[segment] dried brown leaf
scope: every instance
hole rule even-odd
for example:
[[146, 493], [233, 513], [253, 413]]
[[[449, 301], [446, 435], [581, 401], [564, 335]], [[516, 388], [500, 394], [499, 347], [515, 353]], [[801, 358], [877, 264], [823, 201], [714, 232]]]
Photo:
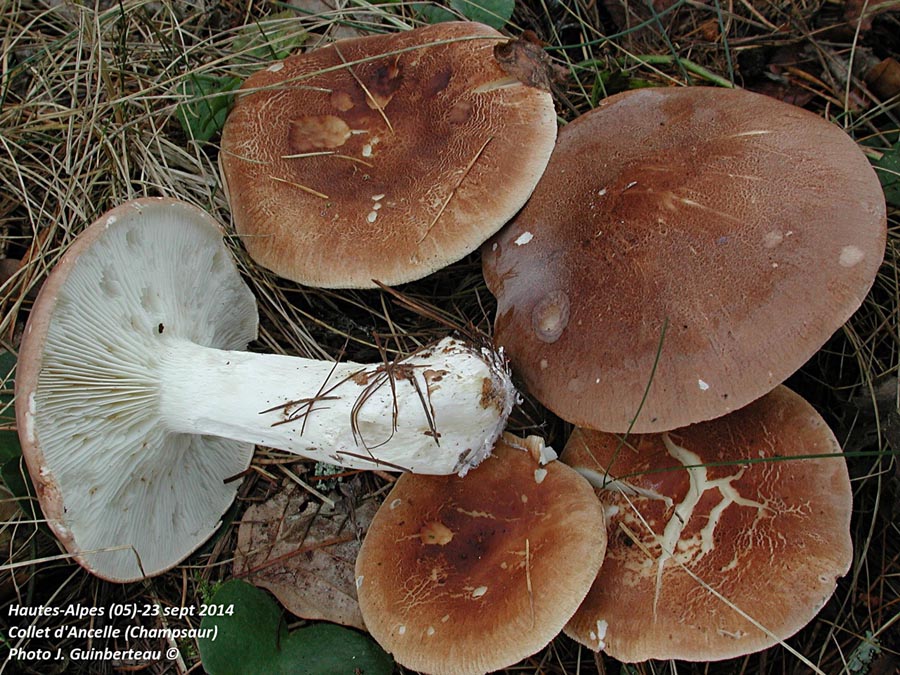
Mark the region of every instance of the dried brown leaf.
[[363, 629], [364, 625], [357, 602], [354, 567], [361, 540], [378, 507], [372, 499], [352, 507], [348, 499], [339, 499], [333, 509], [314, 500], [292, 483], [268, 501], [249, 507], [239, 527], [234, 567], [235, 575], [272, 592], [287, 610], [303, 618], [323, 620]]

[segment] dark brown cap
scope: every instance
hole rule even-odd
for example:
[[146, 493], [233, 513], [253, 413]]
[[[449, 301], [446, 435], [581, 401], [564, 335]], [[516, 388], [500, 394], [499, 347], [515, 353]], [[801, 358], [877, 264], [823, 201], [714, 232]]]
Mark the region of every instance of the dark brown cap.
[[479, 246], [521, 208], [547, 164], [556, 136], [556, 117], [550, 93], [508, 74], [494, 52], [509, 41], [490, 27], [470, 22], [448, 22], [406, 32], [350, 39], [278, 62], [247, 79], [223, 130], [221, 163], [236, 228], [252, 258], [277, 274], [305, 284], [326, 287], [374, 287], [373, 278], [389, 285], [420, 278], [458, 259]]
[[356, 565], [359, 604], [368, 630], [405, 667], [429, 673], [476, 674], [503, 668], [541, 649], [558, 633], [577, 608], [601, 565], [606, 539], [602, 508], [586, 480], [557, 460], [541, 466], [535, 458], [544, 446], [537, 437], [522, 439], [505, 435], [489, 458], [465, 477], [402, 475], [371, 524]]
[[790, 636], [811, 621], [835, 590], [837, 578], [847, 573], [853, 557], [849, 526], [853, 500], [846, 464], [835, 437], [815, 410], [803, 399], [784, 387], [725, 417], [668, 433], [630, 436], [624, 444], [617, 435], [576, 429], [561, 457], [591, 481], [606, 509], [609, 537], [606, 561], [588, 596], [565, 630], [573, 639], [628, 663], [650, 659], [720, 660], [762, 650]]
[[623, 433], [636, 416], [633, 432], [659, 432], [725, 414], [763, 395], [800, 367], [857, 309], [872, 284], [884, 253], [886, 231], [885, 200], [877, 177], [856, 143], [839, 128], [811, 113], [767, 97], [739, 90], [683, 88], [638, 90], [615, 96], [564, 128], [548, 168], [530, 201], [513, 222], [484, 247], [484, 270], [488, 285], [499, 301], [495, 335], [533, 395], [565, 420], [591, 428]]

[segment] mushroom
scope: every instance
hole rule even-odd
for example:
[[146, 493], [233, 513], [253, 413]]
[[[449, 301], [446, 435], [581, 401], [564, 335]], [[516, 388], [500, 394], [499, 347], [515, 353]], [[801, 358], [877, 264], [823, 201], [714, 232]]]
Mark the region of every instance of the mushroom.
[[548, 162], [556, 136], [556, 119], [548, 81], [537, 76], [547, 68], [536, 50], [519, 49], [514, 70], [507, 62], [508, 39], [493, 29], [474, 22], [447, 22], [404, 32], [349, 39], [271, 64], [246, 80], [224, 125], [220, 162], [236, 229], [252, 258], [278, 275], [309, 285], [334, 288], [375, 287], [375, 280], [392, 285], [421, 278], [474, 250], [522, 208]]
[[555, 636], [578, 607], [602, 563], [606, 540], [602, 510], [588, 482], [568, 467], [556, 461], [543, 464], [556, 455], [537, 437], [522, 439], [505, 433], [489, 458], [465, 478], [402, 475], [372, 521], [356, 562], [358, 598], [366, 626], [375, 639], [405, 667], [433, 674], [468, 675], [501, 669], [539, 650]]
[[230, 478], [246, 470], [256, 443], [345, 466], [442, 473], [463, 472], [487, 456], [513, 404], [515, 392], [497, 355], [449, 338], [399, 362], [370, 365], [335, 363], [241, 351], [257, 334], [256, 302], [239, 275], [215, 221], [198, 208], [170, 199], [140, 199], [113, 209], [79, 235], [46, 281], [29, 317], [20, 351], [16, 383], [16, 415], [24, 456], [50, 527], [80, 563], [101, 577], [122, 582], [159, 573], [178, 563], [212, 533], [238, 487]]
[[873, 282], [884, 253], [886, 230], [885, 202], [878, 178], [857, 145], [838, 127], [802, 109], [747, 91], [691, 87], [637, 90], [611, 97], [563, 129], [555, 152], [532, 198], [512, 223], [482, 248], [487, 285], [499, 301], [494, 334], [532, 394], [559, 416], [578, 425], [613, 432], [661, 432], [726, 414], [765, 394], [801, 366], [856, 311]]
[[592, 482], [606, 511], [609, 540], [604, 565], [581, 607], [564, 630], [579, 642], [627, 663], [651, 659], [720, 660], [762, 650], [794, 634], [815, 616], [835, 590], [837, 578], [847, 573], [853, 558], [850, 531], [852, 496], [846, 463], [837, 440], [817, 412], [798, 395], [783, 386], [728, 416], [667, 433], [621, 437], [607, 433], [576, 428], [560, 458]]

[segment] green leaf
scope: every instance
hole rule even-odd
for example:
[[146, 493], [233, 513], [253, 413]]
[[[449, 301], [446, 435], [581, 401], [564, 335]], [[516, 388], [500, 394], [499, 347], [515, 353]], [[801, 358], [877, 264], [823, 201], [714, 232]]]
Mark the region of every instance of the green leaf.
[[234, 77], [220, 77], [203, 74], [191, 73], [186, 76], [178, 89], [182, 102], [176, 107], [176, 114], [185, 133], [194, 140], [204, 142], [212, 138], [223, 126], [233, 99], [233, 91], [241, 85], [241, 79]]
[[486, 24], [498, 30], [503, 27], [512, 16], [515, 5], [515, 0], [449, 0], [449, 6], [463, 14], [468, 19]]
[[436, 3], [417, 3], [412, 5], [413, 9], [430, 24], [459, 20], [459, 14], [470, 20], [480, 22], [499, 30], [506, 24], [511, 17], [515, 6], [515, 0], [448, 0], [447, 5], [458, 13], [457, 15]]
[[361, 675], [390, 675], [393, 667], [390, 657], [369, 638], [355, 631], [332, 624], [314, 624], [289, 633], [279, 607], [267, 593], [241, 580], [232, 580], [222, 585], [212, 598], [201, 624], [201, 629], [216, 629], [214, 637], [198, 639], [203, 668], [211, 675], [254, 675], [261, 673], [276, 675], [332, 675], [336, 673], [357, 673]]
[[301, 47], [308, 38], [308, 33], [301, 28], [303, 24], [297, 21], [295, 11], [285, 10], [272, 15], [266, 20], [246, 26], [235, 39], [233, 45], [233, 51], [257, 61], [279, 60], [284, 58]]
[[882, 185], [885, 195], [886, 201], [893, 206], [900, 206], [900, 143], [899, 143], [883, 154], [881, 158], [873, 162]]
[[21, 446], [18, 438], [18, 434], [14, 431], [8, 430], [0, 430], [0, 464], [4, 463], [12, 459], [16, 459], [21, 456]]
[[459, 20], [459, 17], [438, 4], [432, 3], [415, 3], [411, 6], [417, 14], [429, 24], [434, 24], [443, 22]]
[[[12, 373], [17, 360], [15, 355], [7, 351], [2, 351], [0, 354], [0, 382], [2, 382], [2, 389], [11, 391], [13, 386], [14, 378]], [[0, 396], [0, 401], [7, 402], [12, 398], [11, 393], [5, 393]]]
[[26, 472], [20, 461], [20, 457], [15, 457], [5, 460], [0, 467], [0, 477], [3, 483], [16, 498], [23, 499], [28, 499], [33, 491], [30, 491]]

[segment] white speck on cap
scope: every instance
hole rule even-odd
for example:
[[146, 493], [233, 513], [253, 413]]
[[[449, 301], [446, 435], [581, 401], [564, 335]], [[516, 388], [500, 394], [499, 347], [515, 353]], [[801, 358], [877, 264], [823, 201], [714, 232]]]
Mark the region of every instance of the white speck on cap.
[[783, 233], [777, 230], [773, 230], [768, 232], [764, 237], [763, 243], [765, 248], [769, 249], [773, 248], [777, 246], [783, 241], [784, 237]]
[[378, 214], [376, 210], [371, 210], [367, 216], [367, 222], [372, 223], [374, 223], [377, 218]]
[[390, 510], [392, 510], [399, 506], [402, 502], [403, 501], [399, 498], [395, 498], [397, 499], [392, 500], [389, 506]]
[[859, 248], [853, 245], [849, 245], [842, 248], [839, 259], [839, 264], [843, 267], [853, 267], [863, 260], [865, 253]]
[[362, 585], [364, 579], [364, 575], [361, 575], [356, 577], [355, 584], [357, 589], [359, 589]]
[[698, 379], [698, 387], [699, 387], [701, 391], [705, 391], [709, 389], [709, 384], [702, 379]]
[[540, 468], [534, 471], [534, 479], [537, 484], [541, 484], [545, 478], [547, 474], [547, 470]]
[[552, 461], [556, 460], [558, 457], [558, 453], [550, 446], [542, 446], [540, 449], [540, 463], [542, 466], [547, 464]]
[[528, 243], [532, 240], [534, 235], [530, 231], [525, 231], [513, 242], [518, 246], [524, 245]]
[[[608, 628], [608, 622], [599, 618], [596, 624], [596, 636], [594, 639], [598, 642], [597, 651], [604, 649], [606, 645], [605, 640]], [[594, 634], [592, 630], [592, 637]]]
[[273, 64], [267, 68], [267, 71], [272, 72], [277, 72], [283, 69], [285, 67], [284, 66], [283, 62], [279, 62]]
[[480, 586], [472, 591], [472, 598], [479, 598], [483, 596], [487, 592], [488, 588], [485, 586]]

